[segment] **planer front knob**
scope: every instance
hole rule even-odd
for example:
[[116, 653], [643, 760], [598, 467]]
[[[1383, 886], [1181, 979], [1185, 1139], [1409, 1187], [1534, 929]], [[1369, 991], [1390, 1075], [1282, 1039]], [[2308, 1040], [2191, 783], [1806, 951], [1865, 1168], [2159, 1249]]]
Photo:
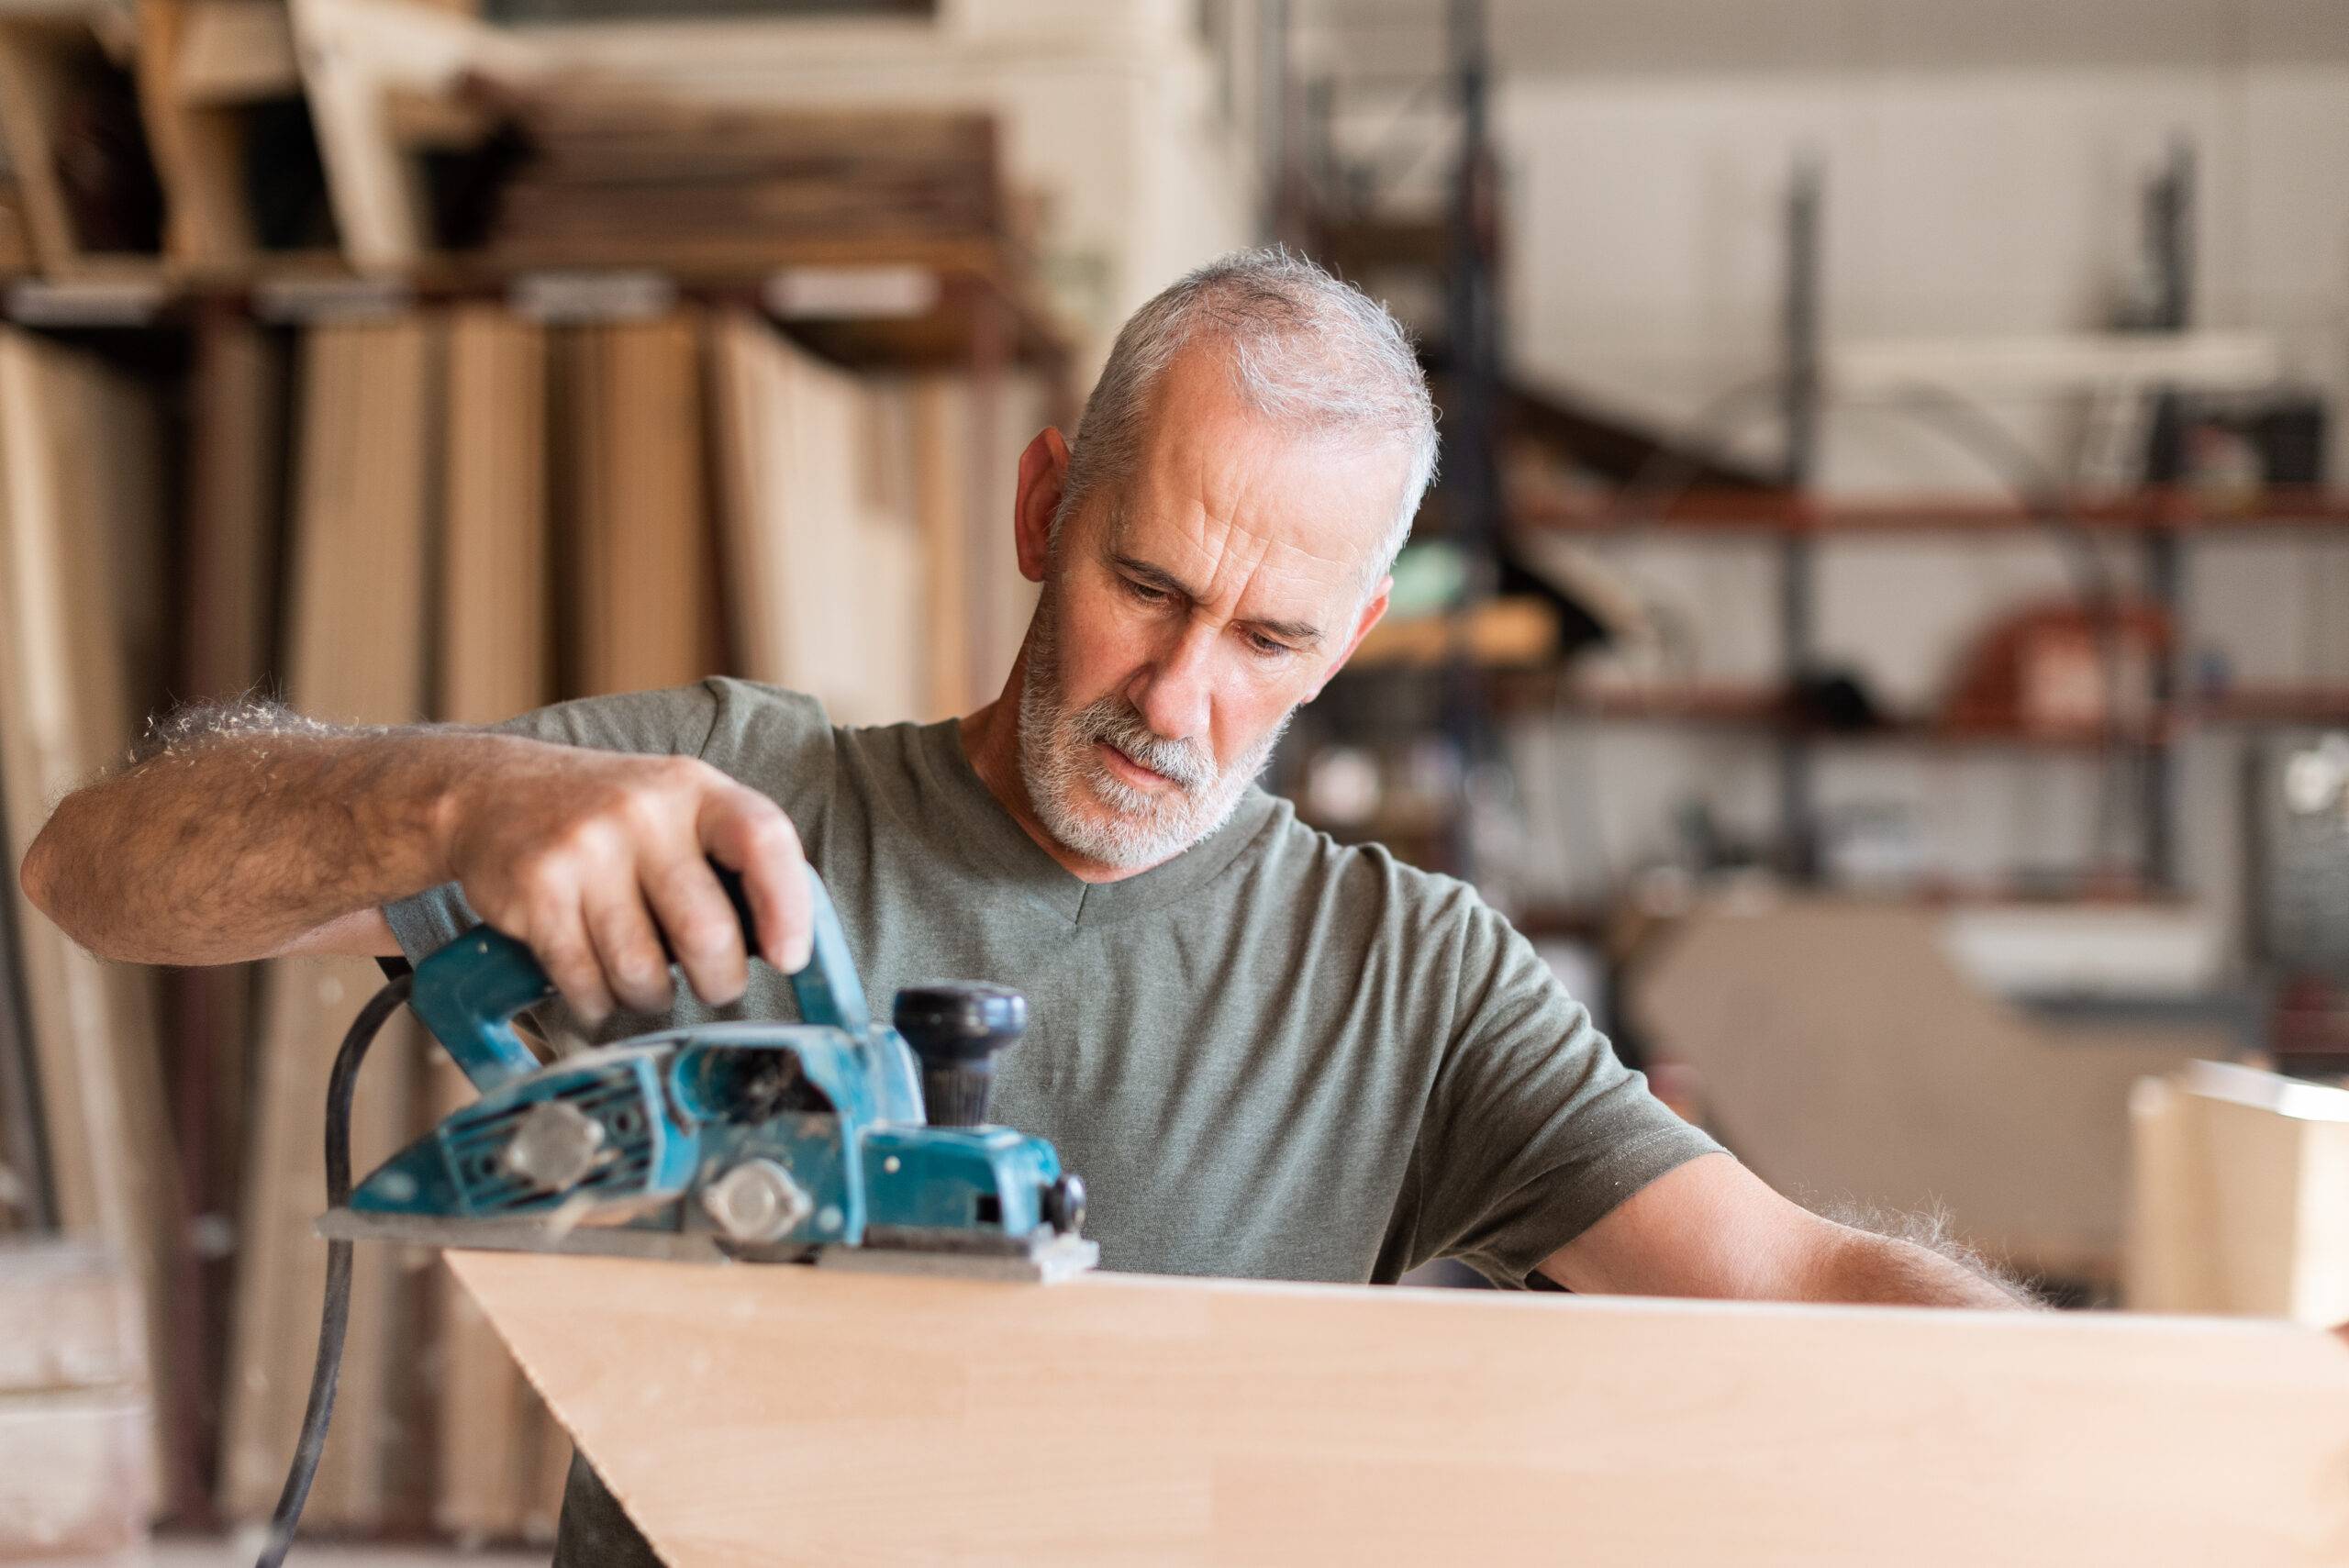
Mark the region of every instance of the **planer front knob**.
[[902, 989], [896, 995], [892, 1021], [919, 1061], [929, 1124], [942, 1127], [973, 1127], [985, 1125], [996, 1057], [1019, 1041], [1028, 1021], [1025, 999], [1019, 993], [999, 985], [972, 982], [941, 982]]

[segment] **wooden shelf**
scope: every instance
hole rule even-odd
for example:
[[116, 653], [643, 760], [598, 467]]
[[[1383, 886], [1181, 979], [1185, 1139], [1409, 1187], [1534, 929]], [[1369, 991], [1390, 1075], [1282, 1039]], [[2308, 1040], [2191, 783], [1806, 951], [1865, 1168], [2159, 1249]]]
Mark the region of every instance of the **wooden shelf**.
[[[39, 284], [6, 311], [30, 326], [121, 325], [127, 311], [123, 290], [136, 286], [141, 323], [167, 326], [222, 306], [248, 311], [274, 299], [267, 314], [283, 314], [285, 300], [308, 292], [327, 311], [376, 297], [387, 306], [507, 298], [524, 279], [558, 272], [590, 294], [604, 284], [617, 295], [641, 283], [679, 301], [741, 306], [773, 315], [789, 333], [826, 358], [859, 367], [952, 368], [992, 357], [1059, 373], [1069, 356], [1069, 335], [1050, 311], [1012, 281], [1016, 275], [999, 257], [933, 246], [862, 252], [831, 246], [762, 253], [760, 267], [704, 268], [682, 274], [647, 268], [526, 268], [464, 261], [440, 261], [411, 274], [358, 278], [332, 255], [296, 253], [250, 267], [171, 268], [161, 262], [126, 263], [120, 274]], [[934, 285], [913, 308], [777, 309], [777, 282], [820, 273], [834, 283], [855, 273], [915, 274]], [[87, 295], [84, 320], [77, 320], [76, 294]]]
[[2199, 723], [2221, 726], [2285, 726], [2349, 724], [2349, 688], [2259, 688], [2198, 700], [2189, 706], [2192, 717]]
[[1541, 672], [1491, 671], [1488, 688], [1496, 711], [1514, 717], [1547, 714], [1561, 719], [1594, 723], [1662, 723], [1730, 727], [1799, 735], [1818, 744], [1855, 746], [1894, 744], [1994, 749], [2098, 750], [2110, 744], [2143, 746], [2164, 742], [2192, 728], [2349, 724], [2349, 688], [2257, 688], [2182, 703], [2165, 712], [2154, 725], [2109, 731], [2101, 727], [2047, 728], [1949, 724], [1931, 717], [1896, 717], [1877, 726], [1838, 728], [1803, 718], [1790, 694], [1765, 686], [1700, 686], [1646, 692], [1594, 693], [1560, 689], [1555, 674]]
[[[1736, 539], [1829, 535], [1875, 537], [1980, 535], [2027, 536], [2047, 532], [2047, 521], [2011, 502], [1974, 498], [1830, 500], [1794, 491], [1694, 490], [1660, 503], [1571, 502], [1553, 497], [1520, 495], [1510, 501], [1510, 517], [1518, 528], [1604, 538], [1670, 531]], [[2056, 516], [2081, 530], [2116, 534], [2231, 534], [2272, 531], [2349, 530], [2349, 490], [2290, 488], [2267, 490], [2240, 505], [2220, 505], [2188, 489], [2158, 489], [2066, 503]]]

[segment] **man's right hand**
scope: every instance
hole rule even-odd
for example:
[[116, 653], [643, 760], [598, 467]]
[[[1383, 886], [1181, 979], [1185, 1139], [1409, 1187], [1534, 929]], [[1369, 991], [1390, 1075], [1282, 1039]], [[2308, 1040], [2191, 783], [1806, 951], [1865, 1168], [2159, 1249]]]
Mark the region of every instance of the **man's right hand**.
[[485, 920], [530, 946], [573, 1011], [591, 1024], [619, 1005], [659, 1011], [674, 999], [662, 937], [703, 1000], [721, 1006], [740, 996], [748, 979], [744, 933], [708, 862], [740, 872], [756, 923], [759, 954], [787, 973], [804, 966], [810, 947], [811, 903], [797, 833], [774, 801], [691, 757], [607, 752], [471, 729], [340, 729], [258, 705], [217, 712], [210, 728], [181, 725], [162, 750], [64, 798], [28, 852], [20, 874], [32, 903], [90, 951], [115, 961], [196, 966], [291, 954], [397, 952], [383, 906], [453, 880]]
[[603, 752], [518, 740], [511, 762], [465, 781], [450, 795], [442, 836], [450, 873], [484, 920], [530, 947], [573, 1012], [593, 1024], [618, 1004], [638, 1011], [663, 1011], [674, 1000], [664, 940], [699, 997], [715, 1006], [737, 1000], [747, 984], [747, 949], [739, 919], [710, 866], [712, 861], [740, 873], [756, 925], [758, 954], [787, 973], [806, 965], [813, 916], [802, 850], [794, 826], [774, 801], [695, 758]]

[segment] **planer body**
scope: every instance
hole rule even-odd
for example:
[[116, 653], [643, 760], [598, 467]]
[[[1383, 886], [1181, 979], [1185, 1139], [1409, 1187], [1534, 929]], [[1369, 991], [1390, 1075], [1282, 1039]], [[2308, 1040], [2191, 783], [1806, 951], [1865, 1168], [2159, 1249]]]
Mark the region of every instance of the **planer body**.
[[986, 1091], [996, 1060], [1025, 1029], [1025, 1003], [1015, 991], [976, 983], [940, 983], [898, 992], [892, 1024], [873, 1021], [829, 897], [811, 871], [816, 930], [809, 963], [792, 978], [800, 1022], [732, 1022], [669, 1029], [540, 1064], [512, 1027], [516, 1015], [553, 996], [552, 986], [526, 946], [484, 925], [417, 964], [409, 1005], [483, 1094], [384, 1162], [319, 1224], [327, 1236], [531, 1251], [849, 1262], [885, 1268], [892, 1253], [920, 1268], [1051, 1278], [1091, 1264], [1098, 1250], [1080, 1238], [1084, 1188], [1048, 1141], [985, 1122]]

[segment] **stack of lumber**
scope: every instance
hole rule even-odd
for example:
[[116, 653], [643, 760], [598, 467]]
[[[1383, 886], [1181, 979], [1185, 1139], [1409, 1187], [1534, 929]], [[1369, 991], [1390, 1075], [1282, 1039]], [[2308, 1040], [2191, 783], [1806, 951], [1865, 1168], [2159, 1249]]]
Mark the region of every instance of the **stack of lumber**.
[[2157, 1311], [2273, 1316], [2321, 1327], [2349, 1323], [2349, 1088], [2304, 1082], [2237, 1064], [2197, 1061], [2176, 1073], [2138, 1083], [2131, 1099], [2134, 1173], [2125, 1301], [2132, 1308]]
[[[22, 1015], [38, 1105], [48, 1213], [61, 1229], [102, 1242], [129, 1269], [158, 1379], [157, 1412], [173, 1410], [172, 1294], [184, 1259], [173, 1141], [163, 1095], [153, 973], [95, 962], [24, 903], [14, 870], [44, 818], [48, 803], [126, 751], [161, 652], [155, 639], [161, 532], [161, 424], [156, 397], [95, 358], [7, 328], [0, 330], [0, 796], [5, 796], [6, 863], [23, 986]], [[159, 1460], [186, 1459], [157, 1429], [153, 1439]]]
[[111, 1559], [143, 1540], [155, 1490], [141, 1324], [144, 1314], [135, 1280], [112, 1254], [99, 1247], [67, 1241], [0, 1241], [0, 1562], [29, 1557], [53, 1562], [86, 1556]]
[[560, 256], [569, 264], [669, 256], [751, 259], [813, 239], [836, 246], [996, 238], [1004, 225], [993, 119], [983, 113], [791, 109], [687, 103], [576, 77], [543, 79], [516, 91], [475, 85], [473, 97], [495, 110], [493, 139], [511, 163], [487, 214], [483, 241], [492, 253], [507, 257]]

